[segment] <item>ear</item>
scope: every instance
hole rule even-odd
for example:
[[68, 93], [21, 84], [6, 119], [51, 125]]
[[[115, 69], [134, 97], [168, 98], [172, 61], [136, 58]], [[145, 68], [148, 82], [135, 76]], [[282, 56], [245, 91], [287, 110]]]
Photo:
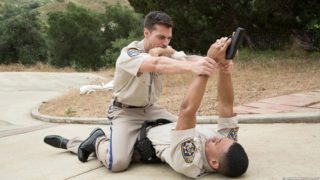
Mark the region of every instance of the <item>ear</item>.
[[218, 160], [213, 160], [209, 161], [209, 165], [214, 169], [217, 170], [218, 169], [220, 164]]
[[144, 37], [147, 38], [149, 37], [150, 33], [150, 31], [146, 28], [144, 28]]

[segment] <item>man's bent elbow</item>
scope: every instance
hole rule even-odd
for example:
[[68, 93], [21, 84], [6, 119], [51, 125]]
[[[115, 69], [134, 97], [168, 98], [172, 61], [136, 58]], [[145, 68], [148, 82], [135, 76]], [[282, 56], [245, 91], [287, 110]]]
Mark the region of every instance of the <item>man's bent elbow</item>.
[[180, 106], [179, 116], [189, 116], [187, 117], [195, 115], [196, 111], [196, 108], [193, 107], [193, 105], [187, 102], [183, 102]]

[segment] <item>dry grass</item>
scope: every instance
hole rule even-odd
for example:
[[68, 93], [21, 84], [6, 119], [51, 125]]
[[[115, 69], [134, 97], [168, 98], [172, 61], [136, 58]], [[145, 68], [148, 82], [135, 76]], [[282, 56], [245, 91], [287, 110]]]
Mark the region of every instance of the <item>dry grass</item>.
[[[253, 102], [265, 98], [272, 97], [302, 91], [320, 88], [320, 63], [319, 59], [308, 59], [304, 60], [303, 58], [290, 60], [278, 58], [268, 58], [264, 60], [260, 58], [247, 61], [243, 61], [235, 60], [235, 67], [233, 75], [233, 79], [235, 94], [235, 105]], [[106, 117], [106, 109], [109, 103], [111, 96], [111, 92], [102, 91], [94, 94], [84, 95], [79, 95], [79, 90], [72, 90], [65, 95], [54, 100], [48, 102], [41, 107], [40, 112], [46, 114], [62, 116], [83, 116]], [[193, 79], [192, 75], [185, 74], [183, 75], [164, 75], [163, 94], [159, 103], [173, 113], [177, 114], [186, 89]], [[216, 87], [217, 81], [217, 77], [212, 77], [208, 83], [206, 93], [201, 106], [197, 115], [211, 115], [216, 113], [215, 106], [217, 95]], [[108, 70], [97, 73], [101, 75], [111, 77], [114, 70]]]
[[68, 93], [62, 96], [45, 103], [41, 106], [39, 111], [43, 114], [58, 116], [66, 116], [73, 117], [71, 116], [94, 117], [106, 117], [106, 110], [107, 104], [111, 97], [111, 93], [109, 92], [98, 91], [95, 93], [84, 95], [79, 95], [79, 90], [70, 90]]
[[48, 13], [53, 12], [60, 11], [64, 11], [69, 3], [71, 2], [79, 6], [81, 6], [94, 11], [102, 13], [105, 12], [105, 8], [106, 4], [113, 5], [114, 5], [119, 2], [121, 5], [130, 6], [128, 0], [65, 0], [64, 2], [60, 2], [54, 1], [43, 6], [38, 8], [37, 10], [40, 12], [41, 19], [45, 20], [46, 21], [48, 17]]
[[75, 70], [71, 68], [68, 67], [64, 68], [58, 68], [51, 65], [41, 63], [37, 63], [34, 65], [25, 65], [19, 64], [1, 65], [0, 63], [0, 72], [19, 72], [23, 71], [34, 72], [74, 72]]

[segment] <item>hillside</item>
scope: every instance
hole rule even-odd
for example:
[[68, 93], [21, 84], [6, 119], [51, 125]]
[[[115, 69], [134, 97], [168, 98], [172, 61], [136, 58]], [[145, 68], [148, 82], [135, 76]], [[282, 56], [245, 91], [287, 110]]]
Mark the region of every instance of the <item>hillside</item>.
[[109, 5], [115, 4], [118, 2], [123, 5], [125, 5], [129, 6], [129, 4], [128, 0], [14, 0], [16, 1], [8, 0], [0, 0], [0, 9], [7, 4], [10, 4], [17, 7], [18, 6], [29, 6], [33, 4], [35, 4], [40, 7], [36, 8], [40, 13], [42, 19], [46, 19], [49, 12], [59, 11], [63, 11], [66, 7], [69, 2], [73, 2], [77, 5], [85, 7], [89, 9], [94, 10], [98, 12], [104, 12], [104, 11], [106, 4], [111, 4]]

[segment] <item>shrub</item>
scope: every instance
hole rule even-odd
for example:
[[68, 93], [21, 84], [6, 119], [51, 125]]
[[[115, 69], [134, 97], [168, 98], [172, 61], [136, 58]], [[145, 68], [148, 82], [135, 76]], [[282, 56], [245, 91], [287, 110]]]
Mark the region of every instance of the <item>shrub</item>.
[[114, 67], [117, 59], [120, 54], [122, 48], [126, 46], [133, 41], [137, 40], [137, 36], [133, 33], [131, 34], [130, 34], [128, 38], [119, 38], [114, 41], [111, 42], [111, 47], [106, 50], [104, 55], [101, 57], [106, 67]]
[[142, 36], [143, 24], [143, 20], [141, 14], [136, 14], [133, 10], [119, 4], [114, 5], [106, 7], [106, 11], [103, 15], [102, 20], [103, 18], [104, 25], [105, 31], [104, 29], [103, 37], [105, 41], [106, 48], [105, 55], [101, 56], [102, 59], [106, 67], [112, 67], [115, 65], [117, 58], [120, 54], [121, 49], [127, 45], [131, 42], [135, 40], [140, 40]]
[[42, 33], [43, 28], [41, 22], [37, 18], [39, 13], [35, 11], [33, 12], [25, 12], [19, 15], [12, 17], [6, 19], [0, 22], [0, 63], [8, 64], [13, 63], [34, 64], [38, 61], [46, 62], [47, 58], [47, 47], [44, 35]]
[[48, 23], [50, 27], [48, 33], [50, 47], [51, 57], [51, 64], [62, 67], [67, 66], [75, 66], [76, 69], [80, 69], [87, 68], [96, 69], [103, 66], [102, 61], [100, 57], [104, 50], [103, 42], [102, 40], [101, 23], [99, 15], [89, 10], [77, 6], [70, 2], [65, 12], [58, 12], [50, 13], [49, 16]]

